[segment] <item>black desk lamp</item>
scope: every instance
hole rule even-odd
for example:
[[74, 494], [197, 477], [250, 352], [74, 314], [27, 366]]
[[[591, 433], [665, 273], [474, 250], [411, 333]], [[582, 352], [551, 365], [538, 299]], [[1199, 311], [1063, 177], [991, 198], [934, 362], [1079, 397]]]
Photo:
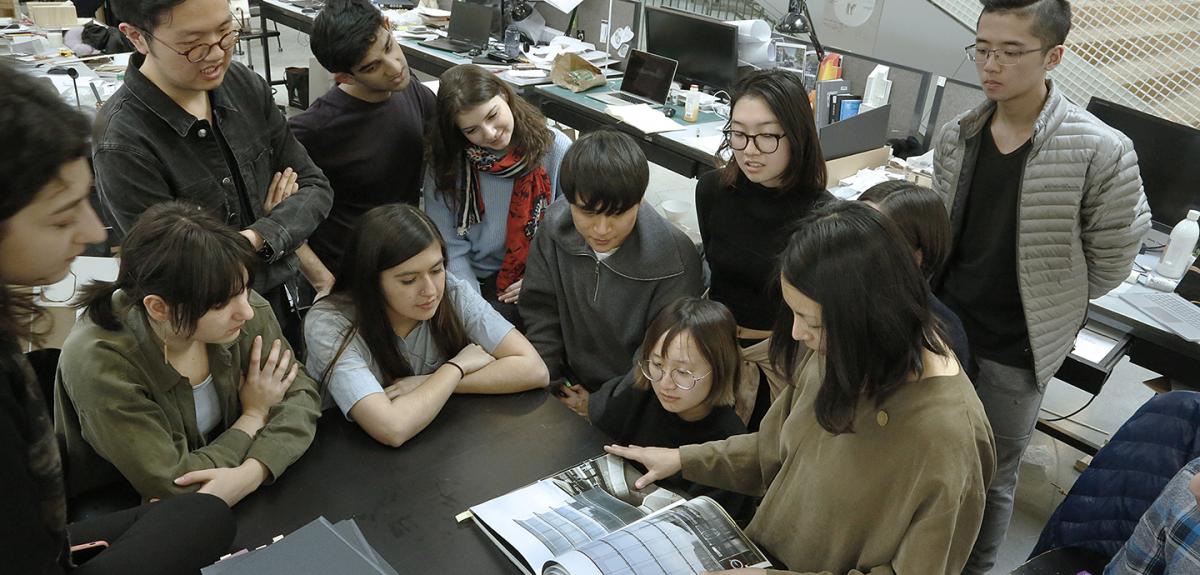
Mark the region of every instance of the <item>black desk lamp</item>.
[[808, 8], [806, 0], [789, 0], [789, 11], [776, 26], [777, 31], [787, 34], [807, 34], [817, 54], [819, 61], [825, 60], [825, 50], [818, 40], [812, 18]]
[[53, 67], [46, 72], [49, 74], [63, 74], [67, 75], [72, 79], [76, 102], [77, 109], [81, 109], [81, 103], [79, 98], [78, 81], [79, 72], [72, 67]]

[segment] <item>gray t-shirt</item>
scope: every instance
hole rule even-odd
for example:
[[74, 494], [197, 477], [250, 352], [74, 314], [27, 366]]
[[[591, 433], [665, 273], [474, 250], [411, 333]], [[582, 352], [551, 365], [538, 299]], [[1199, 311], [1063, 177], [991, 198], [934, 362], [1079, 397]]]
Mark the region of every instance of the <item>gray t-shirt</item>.
[[[338, 360], [329, 380], [323, 408], [335, 403], [349, 420], [349, 410], [362, 398], [373, 393], [382, 393], [391, 382], [385, 382], [381, 371], [361, 335], [356, 334]], [[452, 305], [470, 341], [481, 346], [487, 353], [493, 353], [503, 339], [514, 328], [478, 292], [473, 286], [447, 272], [445, 294], [441, 305]], [[319, 382], [327, 367], [342, 345], [344, 336], [351, 324], [353, 312], [336, 305], [327, 299], [313, 306], [307, 316], [304, 330], [308, 353], [306, 364], [310, 376]], [[395, 337], [396, 344], [414, 371], [414, 375], [428, 375], [460, 350], [444, 353], [437, 348], [429, 321], [420, 322], [406, 338]]]
[[201, 435], [207, 436], [221, 421], [221, 407], [218, 395], [210, 374], [200, 385], [192, 387], [195, 408], [197, 427]]

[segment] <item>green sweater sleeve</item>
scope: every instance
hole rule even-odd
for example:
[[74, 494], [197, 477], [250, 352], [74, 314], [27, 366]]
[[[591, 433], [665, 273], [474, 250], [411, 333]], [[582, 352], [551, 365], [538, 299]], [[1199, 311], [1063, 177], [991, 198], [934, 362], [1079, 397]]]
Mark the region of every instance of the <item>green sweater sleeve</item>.
[[99, 456], [112, 463], [144, 498], [158, 498], [194, 491], [195, 487], [180, 487], [173, 484], [174, 479], [190, 471], [240, 465], [251, 446], [251, 438], [241, 430], [229, 429], [202, 448], [190, 452], [181, 422], [172, 422], [167, 412], [154, 399], [144, 380], [146, 375], [116, 350], [102, 344], [80, 349], [86, 357], [72, 359], [66, 349], [60, 367], [61, 384], [65, 387], [77, 411], [81, 436]]
[[[267, 423], [256, 435], [245, 456], [261, 462], [270, 471], [265, 483], [271, 483], [305, 452], [315, 436], [316, 422], [320, 415], [321, 395], [317, 382], [310, 377], [303, 365], [298, 365], [297, 375], [282, 400], [269, 410]], [[256, 335], [261, 335], [265, 351], [276, 339], [282, 343], [281, 353], [293, 349], [283, 336], [269, 305], [259, 298], [262, 305], [255, 305], [256, 318], [251, 322], [255, 327], [248, 337], [242, 338], [245, 343], [240, 364], [244, 374], [249, 365], [249, 346]], [[266, 362], [268, 356], [264, 351], [261, 361]]]

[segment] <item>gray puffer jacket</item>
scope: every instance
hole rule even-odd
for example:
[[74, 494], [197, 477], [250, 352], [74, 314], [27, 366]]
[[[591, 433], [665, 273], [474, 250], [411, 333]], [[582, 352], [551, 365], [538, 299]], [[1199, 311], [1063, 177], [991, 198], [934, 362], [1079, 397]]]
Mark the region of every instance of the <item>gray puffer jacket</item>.
[[[1043, 389], [1072, 348], [1075, 336], [1085, 321], [1089, 299], [1100, 297], [1121, 283], [1127, 276], [1143, 236], [1149, 228], [1150, 212], [1142, 190], [1136, 155], [1129, 139], [1066, 99], [1048, 80], [1049, 96], [1033, 128], [1032, 143], [1021, 178], [1017, 256], [1018, 285], [1028, 330], [1037, 383]], [[955, 245], [961, 233], [963, 214], [983, 131], [997, 106], [990, 101], [946, 123], [935, 140], [934, 189], [942, 195], [950, 212]]]

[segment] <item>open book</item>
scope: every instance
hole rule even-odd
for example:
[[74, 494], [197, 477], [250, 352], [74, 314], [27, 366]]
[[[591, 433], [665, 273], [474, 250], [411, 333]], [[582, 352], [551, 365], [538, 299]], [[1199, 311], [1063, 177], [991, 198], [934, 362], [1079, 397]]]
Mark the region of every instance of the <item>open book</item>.
[[771, 567], [767, 560], [718, 504], [704, 496], [689, 501], [670, 491], [651, 485], [640, 491], [632, 487], [641, 473], [616, 456], [603, 455], [469, 509], [476, 524], [528, 575], [684, 575], [742, 567]]

